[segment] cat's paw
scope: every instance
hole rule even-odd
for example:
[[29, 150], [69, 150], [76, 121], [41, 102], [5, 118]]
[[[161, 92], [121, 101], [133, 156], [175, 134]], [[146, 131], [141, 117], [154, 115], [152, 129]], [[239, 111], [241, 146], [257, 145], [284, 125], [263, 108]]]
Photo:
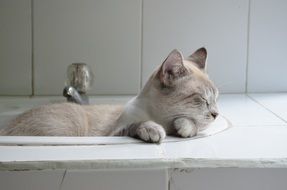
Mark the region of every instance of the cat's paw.
[[190, 137], [192, 137], [196, 135], [197, 133], [197, 128], [194, 123], [190, 120], [186, 118], [178, 118], [176, 119], [175, 119], [173, 123], [176, 130], [177, 134], [178, 135], [185, 138]]
[[148, 121], [141, 123], [136, 130], [136, 134], [138, 138], [139, 138], [146, 142], [157, 143], [159, 143], [165, 138], [166, 134], [166, 133], [162, 126], [152, 121]]

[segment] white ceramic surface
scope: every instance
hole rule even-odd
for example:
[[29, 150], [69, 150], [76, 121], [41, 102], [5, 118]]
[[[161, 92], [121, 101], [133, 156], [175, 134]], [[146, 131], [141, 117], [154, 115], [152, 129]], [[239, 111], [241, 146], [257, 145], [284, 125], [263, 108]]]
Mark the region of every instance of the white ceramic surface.
[[95, 75], [94, 84], [90, 92], [92, 94], [136, 94], [139, 88], [141, 40], [140, 32], [141, 28], [141, 0], [123, 0], [119, 1], [109, 0], [99, 0], [95, 1], [85, 0], [64, 0], [60, 1], [56, 0], [38, 0], [34, 2], [33, 14], [34, 18], [34, 54], [35, 76], [35, 95], [61, 95], [66, 79], [66, 70], [68, 65], [75, 62], [83, 62], [89, 64], [92, 68]]
[[106, 145], [84, 146], [22, 146], [0, 146], [1, 153], [0, 158], [0, 162], [19, 161], [68, 161], [109, 160], [131, 160], [138, 159], [142, 160], [155, 159], [163, 159], [164, 157], [161, 150], [159, 145], [153, 144], [131, 144], [127, 145], [126, 144], [122, 145]]
[[267, 109], [269, 110], [286, 122], [287, 122], [287, 94], [285, 93], [277, 93], [273, 94], [251, 94], [250, 96], [256, 101]]
[[121, 190], [148, 190], [146, 189], [153, 190], [166, 190], [168, 187], [168, 180], [167, 171], [163, 169], [159, 170], [152, 170], [154, 169], [147, 170], [143, 169], [139, 170], [131, 170], [133, 169], [126, 170], [87, 170], [85, 171], [81, 170], [68, 170], [62, 185], [62, 190], [93, 190], [97, 189], [102, 190], [110, 190], [114, 189]]
[[0, 189], [3, 190], [35, 190], [39, 189], [44, 190], [59, 190], [62, 178], [65, 172], [64, 170], [49, 170], [47, 171], [0, 171]]
[[[20, 146], [27, 145], [31, 146], [52, 145], [70, 145], [68, 146], [77, 145], [119, 145], [123, 144], [124, 145], [144, 143], [143, 141], [134, 139], [129, 137], [37, 137], [31, 136], [33, 137], [23, 136], [0, 136], [0, 145], [22, 145]], [[203, 131], [201, 131], [195, 136], [191, 138], [183, 139], [185, 138], [169, 137], [164, 139], [162, 143], [168, 143], [182, 141], [191, 140], [211, 136], [229, 129], [232, 125], [225, 117], [219, 116], [214, 122], [210, 124], [209, 128]]]
[[153, 70], [161, 64], [171, 50], [176, 48], [182, 51], [185, 57], [190, 55], [198, 48], [205, 46], [208, 51], [208, 71], [211, 77], [219, 87], [222, 92], [245, 92], [246, 57], [248, 16], [248, 0], [235, 1], [223, 0], [219, 1], [207, 0], [202, 1], [194, 0], [156, 0], [143, 0], [143, 32], [142, 77], [143, 83], [147, 80]]
[[[284, 104], [286, 95], [282, 94], [262, 94], [260, 95], [221, 95], [219, 101], [220, 112], [235, 126], [230, 129], [216, 134], [218, 132], [223, 130], [223, 128], [211, 127], [213, 135], [204, 138], [192, 139], [184, 139], [172, 137], [167, 138], [161, 145], [143, 143], [134, 139], [125, 137], [116, 138], [114, 137], [89, 138], [80, 140], [76, 138], [62, 138], [56, 139], [57, 143], [66, 143], [85, 142], [87, 145], [79, 146], [35, 146], [41, 141], [46, 142], [51, 140], [39, 137], [36, 142], [34, 138], [8, 137], [0, 137], [1, 141], [11, 142], [13, 141], [34, 143], [34, 146], [0, 146], [0, 170], [31, 168], [38, 169], [61, 168], [79, 169], [122, 168], [152, 168], [197, 167], [201, 168], [212, 167], [246, 167], [250, 168], [279, 167], [287, 167], [287, 150], [285, 146], [287, 143], [287, 123], [278, 117], [276, 112], [280, 113], [285, 110], [277, 107]], [[9, 108], [8, 113], [12, 114], [16, 110], [23, 109], [27, 106], [36, 105], [46, 102], [53, 101], [60, 101], [56, 98], [38, 98], [34, 103], [34, 99], [29, 99], [28, 103], [23, 99], [17, 99], [9, 98], [5, 101], [6, 98], [0, 98], [0, 102], [6, 102], [5, 106], [0, 107], [2, 116], [9, 115], [5, 110]], [[117, 97], [106, 98], [92, 100], [99, 103], [107, 101], [117, 102]], [[101, 144], [102, 138], [106, 139], [104, 144], [110, 143], [110, 145], [94, 145]], [[217, 120], [217, 126], [222, 126], [219, 121], [224, 120]], [[127, 101], [123, 97], [120, 102]]]
[[286, 190], [286, 181], [287, 169], [259, 169], [225, 168], [220, 168], [204, 169], [200, 169], [184, 170], [172, 170], [169, 172], [170, 176], [170, 190], [205, 190], [209, 189], [216, 190], [269, 190], [273, 189], [280, 190]]
[[32, 95], [31, 79], [32, 69], [32, 61], [31, 54], [32, 56], [31, 25], [31, 0], [1, 0], [0, 3], [0, 95]]
[[249, 51], [248, 82], [248, 92], [286, 92], [287, 90], [286, 74], [287, 66], [286, 62], [287, 56], [287, 24], [286, 20], [287, 14], [287, 1], [281, 0], [264, 1], [260, 0], [252, 0], [250, 7]]
[[240, 127], [236, 128], [236, 127], [229, 130], [216, 136], [208, 138], [209, 144], [213, 146], [214, 150], [216, 150], [216, 154], [218, 158], [224, 158], [247, 159], [254, 158], [252, 159], [271, 158], [287, 158], [287, 151], [286, 147], [287, 141], [287, 125], [283, 126], [261, 127], [262, 126], [248, 128]]
[[282, 125], [286, 124], [286, 123], [266, 109], [251, 99], [246, 95], [242, 94], [230, 94], [232, 95], [226, 94], [227, 95], [224, 94], [219, 96], [218, 106], [219, 108], [219, 112], [231, 121], [231, 122], [235, 127], [238, 126], [265, 126]]
[[71, 0], [58, 1], [54, 0], [47, 1], [43, 0], [31, 1], [2, 0], [0, 6], [0, 42], [0, 95], [31, 95], [33, 82], [36, 94], [45, 95], [56, 94], [60, 95], [65, 84], [65, 73], [67, 65], [73, 62], [86, 62], [94, 68], [96, 75], [94, 86], [90, 92], [94, 94], [112, 95], [135, 94], [148, 78], [153, 70], [161, 63], [172, 49], [177, 48], [186, 56], [200, 46], [206, 46], [209, 52], [208, 65], [208, 72], [222, 92], [271, 92], [286, 91], [287, 86], [284, 80], [286, 67], [286, 34], [287, 26], [285, 21], [286, 13], [286, 0], [268, 1], [252, 0], [234, 1], [225, 0], [218, 2], [207, 0], [181, 0], [177, 1], [167, 0], [122, 0], [121, 2], [109, 0], [90, 1], [86, 0], [81, 1]]
[[228, 130], [222, 133], [202, 139], [198, 139], [191, 141], [178, 142], [163, 144], [164, 150], [167, 158], [173, 159], [184, 158], [197, 158], [222, 159], [250, 159], [273, 158], [287, 158], [287, 151], [286, 147], [287, 141], [287, 125], [285, 126], [259, 127], [235, 127]]

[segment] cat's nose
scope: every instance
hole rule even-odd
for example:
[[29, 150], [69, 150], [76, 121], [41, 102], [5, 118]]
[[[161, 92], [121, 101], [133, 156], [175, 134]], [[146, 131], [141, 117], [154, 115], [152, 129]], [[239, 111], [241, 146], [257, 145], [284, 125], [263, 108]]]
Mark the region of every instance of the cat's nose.
[[213, 117], [215, 120], [218, 115], [218, 112], [211, 112], [212, 117]]

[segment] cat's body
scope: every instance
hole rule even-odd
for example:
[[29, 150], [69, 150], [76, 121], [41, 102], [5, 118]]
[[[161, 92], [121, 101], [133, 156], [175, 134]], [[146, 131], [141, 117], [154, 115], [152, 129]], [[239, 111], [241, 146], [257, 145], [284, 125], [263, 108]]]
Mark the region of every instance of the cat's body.
[[2, 135], [39, 136], [105, 136], [110, 134], [112, 129], [116, 127], [116, 120], [122, 112], [124, 106], [116, 105], [81, 105], [73, 103], [62, 103], [58, 104], [54, 104], [41, 106], [28, 111], [20, 115], [10, 122], [9, 126], [1, 133]]
[[8, 127], [1, 132], [2, 135], [33, 135], [66, 136], [96, 136], [119, 135], [126, 135], [138, 138], [148, 142], [160, 142], [168, 134], [184, 137], [194, 136], [199, 130], [203, 130], [215, 119], [218, 114], [216, 106], [216, 100], [218, 93], [217, 89], [209, 79], [205, 71], [205, 63], [207, 56], [206, 49], [200, 48], [185, 61], [180, 53], [176, 50], [172, 51], [163, 63], [152, 75], [141, 92], [124, 106], [109, 106], [105, 105], [83, 106], [75, 104], [66, 103], [42, 106], [31, 110], [22, 114], [12, 121]]

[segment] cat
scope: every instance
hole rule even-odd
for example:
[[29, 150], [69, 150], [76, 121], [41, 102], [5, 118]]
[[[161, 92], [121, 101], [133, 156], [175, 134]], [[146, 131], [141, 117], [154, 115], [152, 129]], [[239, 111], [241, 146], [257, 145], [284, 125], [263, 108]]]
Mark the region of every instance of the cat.
[[218, 90], [208, 76], [206, 72], [206, 68], [207, 52], [205, 48], [200, 48], [185, 60], [181, 53], [176, 49], [172, 51], [158, 68], [153, 73], [139, 94], [128, 102], [125, 106], [117, 105], [79, 105], [72, 103], [65, 103], [46, 105], [41, 106], [25, 112], [14, 119], [1, 133], [1, 135], [42, 136], [128, 136], [140, 139], [146, 142], [159, 143], [164, 139], [166, 135], [174, 135], [185, 138], [195, 136], [197, 132], [205, 129], [218, 115], [218, 111], [216, 103], [218, 95]]

